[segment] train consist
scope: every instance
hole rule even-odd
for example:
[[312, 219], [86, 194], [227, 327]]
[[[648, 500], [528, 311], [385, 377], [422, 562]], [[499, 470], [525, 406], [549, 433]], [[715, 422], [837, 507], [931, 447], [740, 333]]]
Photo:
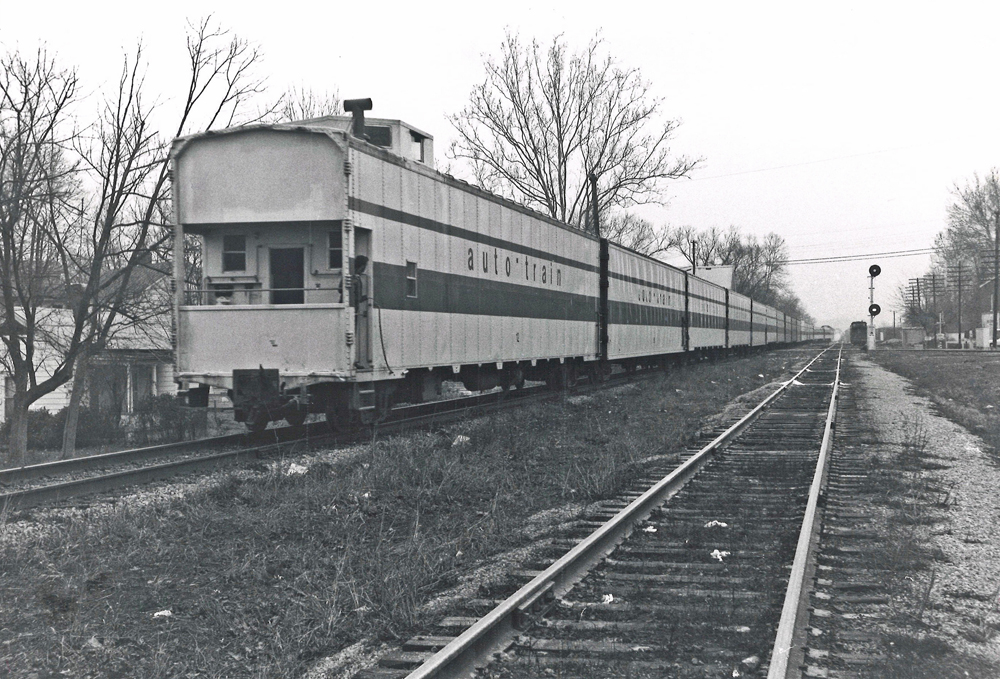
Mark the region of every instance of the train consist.
[[863, 321], [856, 321], [851, 323], [850, 330], [850, 343], [855, 346], [863, 348], [867, 348], [868, 324]]
[[[322, 413], [335, 425], [376, 416], [394, 400], [418, 402], [438, 395], [443, 379], [460, 380], [469, 390], [521, 386], [527, 378], [569, 386], [581, 375], [600, 380], [616, 363], [628, 370], [681, 357], [811, 340], [813, 326], [730, 290], [557, 221], [433, 169], [433, 137], [399, 120], [363, 118], [371, 100], [354, 100], [352, 117], [331, 116], [297, 123], [242, 127], [179, 138], [172, 147], [175, 210], [175, 281], [174, 330], [177, 375], [192, 405], [206, 405], [210, 387], [229, 388], [237, 419], [257, 431], [278, 418], [299, 424], [309, 412]], [[184, 239], [189, 233], [203, 238], [202, 278], [197, 290], [184, 285]]]

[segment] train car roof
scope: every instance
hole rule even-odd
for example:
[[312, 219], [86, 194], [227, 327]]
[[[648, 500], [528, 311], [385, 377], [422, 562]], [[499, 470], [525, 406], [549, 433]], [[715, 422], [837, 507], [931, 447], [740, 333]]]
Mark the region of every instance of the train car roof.
[[[389, 150], [353, 136], [349, 132], [335, 125], [315, 124], [309, 121], [291, 123], [259, 124], [233, 127], [197, 133], [176, 138], [171, 145], [170, 160], [175, 161], [181, 156], [189, 145], [200, 140], [259, 131], [270, 131], [294, 133], [308, 133], [326, 135], [339, 145], [345, 144], [358, 150], [386, 161], [441, 180], [453, 186], [498, 203], [587, 239], [597, 241], [597, 236], [562, 222], [534, 209], [488, 191], [476, 185], [396, 154]], [[328, 122], [338, 117], [331, 116], [315, 120]]]

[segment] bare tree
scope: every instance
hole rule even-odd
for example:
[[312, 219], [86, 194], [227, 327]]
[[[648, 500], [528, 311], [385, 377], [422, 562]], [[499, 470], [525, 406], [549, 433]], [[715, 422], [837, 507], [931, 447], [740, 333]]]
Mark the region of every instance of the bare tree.
[[[132, 284], [137, 272], [158, 272], [162, 278], [170, 270], [164, 248], [173, 233], [167, 221], [169, 210], [168, 156], [170, 141], [196, 124], [206, 129], [238, 123], [250, 123], [273, 114], [273, 108], [249, 117], [245, 112], [253, 98], [263, 92], [263, 81], [255, 76], [254, 67], [261, 58], [259, 51], [229, 32], [213, 26], [210, 18], [190, 27], [187, 42], [190, 70], [187, 94], [169, 137], [150, 127], [154, 107], [145, 103], [141, 44], [133, 59], [126, 57], [116, 89], [103, 103], [93, 139], [78, 149], [95, 184], [99, 187], [90, 206], [80, 262], [86, 286], [75, 315], [87, 328], [76, 354], [76, 368], [80, 378], [74, 381], [64, 431], [63, 458], [73, 455], [79, 414], [90, 359], [105, 348], [116, 332], [144, 328], [169, 311], [169, 295], [144, 294], [151, 278], [142, 275], [142, 285]], [[71, 253], [70, 247], [61, 247], [60, 252]]]
[[706, 231], [700, 231], [690, 226], [672, 228], [667, 231], [665, 240], [667, 249], [675, 251], [683, 256], [690, 264], [698, 266], [733, 265], [750, 249], [744, 244], [742, 236], [734, 226], [727, 231], [714, 227]]
[[293, 86], [283, 96], [276, 111], [277, 122], [291, 122], [341, 114], [339, 94], [336, 90], [332, 92], [326, 91], [318, 92], [312, 89], [298, 88]]
[[667, 232], [665, 242], [667, 250], [679, 253], [690, 263], [700, 266], [733, 265], [733, 290], [805, 320], [812, 320], [797, 296], [789, 289], [787, 267], [788, 260], [787, 245], [782, 237], [774, 233], [767, 234], [763, 239], [741, 233], [737, 227], [731, 226], [727, 231], [715, 227], [703, 232], [690, 226], [672, 228]]
[[601, 225], [602, 236], [640, 253], [653, 257], [666, 252], [669, 248], [668, 235], [663, 229], [658, 228], [648, 221], [631, 213], [623, 211], [618, 211], [610, 215]]
[[[954, 202], [948, 207], [948, 225], [945, 232], [934, 242], [938, 261], [953, 269], [961, 262], [975, 269], [977, 279], [992, 290], [992, 300], [1000, 299], [1000, 277], [996, 274], [1000, 263], [1000, 170], [993, 168], [983, 178], [976, 174], [963, 186], [956, 185], [953, 189]], [[991, 342], [996, 343], [998, 334], [996, 304], [990, 304], [990, 296], [979, 292], [978, 285], [973, 292], [973, 301], [979, 309], [993, 310]]]
[[[74, 449], [76, 426], [88, 363], [124, 325], [146, 322], [170, 307], [157, 307], [144, 292], [148, 286], [135, 279], [137, 272], [163, 267], [164, 246], [172, 233], [166, 220], [169, 212], [168, 153], [170, 140], [194, 128], [203, 129], [254, 121], [273, 113], [273, 108], [246, 116], [247, 104], [263, 91], [263, 81], [254, 75], [260, 52], [207, 20], [191, 26], [187, 40], [191, 71], [187, 92], [172, 129], [164, 136], [152, 124], [155, 106], [145, 100], [142, 49], [126, 58], [115, 90], [102, 101], [95, 124], [69, 132], [68, 108], [76, 93], [76, 72], [60, 70], [41, 50], [33, 61], [11, 53], [0, 64], [0, 251], [0, 286], [5, 363], [14, 380], [9, 455], [15, 464], [23, 459], [27, 441], [27, 409], [32, 403], [70, 381], [76, 372], [64, 436], [64, 456]], [[43, 357], [40, 346], [51, 352]]]
[[[67, 207], [74, 188], [74, 165], [65, 154], [72, 135], [68, 112], [77, 95], [77, 76], [74, 70], [61, 70], [43, 49], [31, 57], [8, 53], [0, 63], [0, 246], [0, 301], [2, 308], [0, 339], [5, 349], [3, 359], [14, 383], [10, 423], [10, 456], [14, 462], [22, 461], [26, 446], [28, 406], [67, 381], [72, 372], [64, 362], [51, 366], [51, 357], [44, 354], [43, 336], [59, 335], [57, 315], [50, 312], [53, 300], [66, 294], [71, 281], [60, 275], [57, 248], [51, 237], [55, 227], [67, 220]], [[48, 375], [39, 374], [43, 363], [48, 363]]]
[[467, 107], [449, 118], [459, 136], [449, 149], [449, 158], [468, 160], [478, 184], [567, 223], [583, 226], [589, 200], [587, 178], [591, 172], [599, 176], [599, 211], [604, 215], [640, 204], [663, 202], [664, 181], [686, 176], [700, 161], [670, 154], [669, 142], [680, 121], [660, 119], [661, 99], [653, 96], [637, 68], [621, 68], [611, 56], [603, 55], [602, 40], [595, 36], [580, 53], [570, 53], [563, 36], [556, 36], [546, 48], [535, 41], [525, 46], [517, 35], [507, 33], [498, 59], [486, 58], [486, 80], [473, 89]]

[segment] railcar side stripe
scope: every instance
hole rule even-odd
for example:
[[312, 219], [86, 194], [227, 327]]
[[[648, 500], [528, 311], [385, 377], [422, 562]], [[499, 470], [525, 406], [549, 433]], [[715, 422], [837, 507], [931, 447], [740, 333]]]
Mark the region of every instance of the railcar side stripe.
[[[580, 294], [421, 269], [418, 274], [418, 297], [406, 296], [406, 267], [376, 261], [373, 266], [373, 293], [375, 305], [381, 309], [582, 321], [597, 323], [598, 297]], [[610, 325], [641, 325], [682, 327], [683, 310], [610, 300], [609, 305]], [[725, 319], [708, 314], [692, 313], [692, 326], [702, 328], [722, 328]]]
[[[442, 234], [452, 236], [485, 245], [523, 254], [537, 259], [550, 261], [594, 273], [598, 272], [597, 264], [585, 263], [528, 246], [504, 240], [500, 238], [459, 227], [373, 203], [351, 196], [349, 200], [349, 209], [373, 216], [382, 218]], [[596, 242], [594, 246], [596, 256]]]
[[[582, 262], [493, 236], [481, 233], [416, 215], [351, 196], [349, 200], [349, 208], [362, 213], [438, 233], [452, 236], [480, 244], [536, 258], [540, 261], [550, 261], [593, 273], [599, 273], [598, 265]], [[683, 296], [684, 290], [611, 271], [609, 276], [618, 280]], [[724, 306], [724, 300], [696, 294], [691, 294], [692, 299], [697, 299]], [[660, 266], [669, 267], [671, 271], [682, 272], [664, 263], [659, 263]]]

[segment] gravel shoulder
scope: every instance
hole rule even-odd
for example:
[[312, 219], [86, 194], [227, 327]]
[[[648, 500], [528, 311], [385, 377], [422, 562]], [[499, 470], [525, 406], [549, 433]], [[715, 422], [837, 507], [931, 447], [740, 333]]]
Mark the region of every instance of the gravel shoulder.
[[[937, 636], [945, 638], [957, 652], [1000, 663], [1000, 638], [995, 634], [1000, 625], [1000, 527], [997, 496], [1000, 480], [997, 455], [978, 438], [959, 425], [939, 415], [929, 399], [915, 395], [909, 381], [865, 359], [853, 357], [855, 374], [860, 377], [856, 386], [860, 408], [873, 435], [873, 445], [888, 448], [903, 446], [917, 437], [926, 442], [926, 452], [940, 463], [941, 468], [926, 471], [945, 492], [938, 502], [949, 507], [939, 522], [921, 528], [925, 542], [942, 555], [936, 566], [928, 603], [926, 620]], [[920, 582], [915, 588], [927, 590], [927, 582]], [[914, 577], [929, 580], [929, 573]]]

